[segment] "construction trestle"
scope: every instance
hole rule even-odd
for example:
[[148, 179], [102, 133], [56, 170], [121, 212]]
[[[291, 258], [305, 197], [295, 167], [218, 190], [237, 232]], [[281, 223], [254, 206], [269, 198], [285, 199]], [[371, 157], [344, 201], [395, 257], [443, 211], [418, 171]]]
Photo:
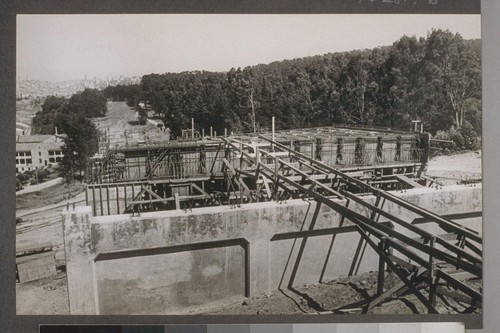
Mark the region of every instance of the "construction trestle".
[[[189, 209], [203, 206], [265, 201], [275, 199], [270, 193], [270, 180], [266, 177], [255, 178], [255, 164], [247, 162], [244, 153], [255, 157], [260, 147], [266, 148], [269, 144], [263, 139], [253, 136], [211, 137], [196, 141], [177, 142], [171, 141], [161, 145], [126, 147], [110, 149], [92, 158], [87, 173], [87, 204], [93, 206], [94, 215], [103, 215], [171, 209]], [[276, 140], [297, 152], [349, 174], [354, 177], [369, 182], [374, 186], [388, 190], [417, 187], [423, 185], [416, 181], [422, 175], [427, 163], [429, 150], [429, 135], [420, 133], [366, 130], [328, 127], [302, 130], [283, 131], [275, 133]], [[307, 168], [299, 167], [300, 171], [308, 173], [309, 178], [325, 182]], [[282, 175], [297, 180], [301, 178], [300, 173], [289, 177], [288, 172]], [[238, 179], [234, 178], [235, 170], [238, 170]], [[288, 160], [293, 166], [294, 160]]]
[[[403, 190], [428, 186], [428, 181], [422, 176], [428, 159], [429, 136], [416, 133], [405, 134], [389, 132], [379, 133], [365, 132], [363, 137], [357, 130], [344, 129], [341, 138], [337, 129], [321, 128], [309, 133], [298, 134], [290, 131], [277, 133], [274, 140], [268, 136], [248, 137], [223, 137], [192, 143], [177, 143], [162, 147], [140, 147], [112, 150], [91, 166], [94, 170], [90, 175], [87, 191], [87, 204], [92, 206], [94, 215], [108, 215], [170, 209], [191, 209], [195, 207], [226, 204], [235, 205], [271, 200], [278, 201], [300, 198], [309, 198], [340, 213], [343, 218], [340, 226], [352, 226], [364, 240], [358, 247], [357, 255], [361, 255], [368, 245], [380, 256], [377, 296], [362, 307], [360, 311], [367, 311], [406, 287], [427, 307], [429, 313], [438, 313], [435, 307], [436, 295], [444, 292], [438, 283], [444, 281], [467, 295], [472, 309], [480, 307], [482, 300], [480, 292], [467, 286], [459, 277], [482, 278], [482, 238], [480, 234], [457, 223], [399, 198], [386, 190]], [[443, 233], [430, 233], [411, 221], [406, 221], [383, 210], [385, 202], [391, 202], [416, 215], [418, 219], [437, 224]], [[384, 291], [384, 273], [387, 269], [396, 274], [402, 282]], [[376, 196], [375, 204], [367, 203], [364, 196]], [[298, 232], [297, 237], [307, 238], [307, 230]], [[405, 234], [395, 230], [394, 224], [407, 230]], [[345, 199], [346, 205], [340, 204], [338, 199]], [[422, 288], [427, 288], [427, 296], [423, 293]], [[359, 211], [369, 212], [367, 217]], [[353, 309], [337, 309], [341, 312]]]

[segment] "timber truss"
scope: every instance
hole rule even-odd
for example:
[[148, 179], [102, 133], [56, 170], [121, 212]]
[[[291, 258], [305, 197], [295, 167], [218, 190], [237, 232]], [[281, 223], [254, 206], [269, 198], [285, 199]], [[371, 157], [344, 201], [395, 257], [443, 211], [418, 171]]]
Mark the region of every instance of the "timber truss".
[[[278, 177], [285, 177], [302, 185], [313, 186], [313, 180], [323, 185], [315, 187], [315, 192], [329, 193], [324, 187], [342, 189], [355, 193], [360, 192], [358, 188], [340, 181], [333, 172], [328, 171], [328, 177], [315, 170], [313, 165], [301, 162], [300, 156], [307, 156], [380, 189], [399, 190], [430, 185], [422, 174], [428, 159], [428, 135], [424, 133], [401, 132], [332, 127], [311, 128], [276, 132], [276, 141], [297, 153], [286, 158], [287, 151], [280, 151], [281, 158], [287, 165], [277, 163], [278, 169], [274, 168], [272, 156], [267, 155], [279, 153], [268, 149], [271, 143], [254, 135], [245, 135], [226, 137], [204, 137], [197, 141], [181, 142], [175, 141], [145, 146], [132, 146], [102, 150], [101, 154], [91, 157], [86, 174], [87, 190], [87, 205], [93, 206], [93, 215], [107, 215], [171, 209], [186, 209], [214, 205], [240, 205], [244, 203], [276, 200], [305, 196], [293, 185], [282, 181], [280, 186], [275, 185]], [[273, 168], [275, 174], [271, 177], [265, 166]], [[282, 190], [283, 186], [289, 187], [287, 191]]]
[[[393, 150], [384, 148], [382, 139], [369, 144], [374, 147], [370, 153], [366, 148], [365, 139], [356, 139], [349, 155], [345, 141], [340, 139], [327, 151], [323, 141], [313, 138], [309, 149], [295, 139], [296, 135], [275, 141], [267, 136], [255, 138], [221, 137], [196, 145], [190, 144], [153, 148], [128, 148], [95, 165], [109, 171], [98, 173], [111, 178], [111, 182], [102, 181], [89, 184], [86, 191], [87, 204], [91, 203], [94, 215], [107, 215], [171, 209], [189, 210], [196, 207], [223, 205], [241, 206], [246, 203], [295, 199], [315, 200], [318, 204], [327, 206], [342, 215], [339, 228], [347, 227], [360, 233], [361, 240], [355, 255], [360, 256], [369, 245], [379, 256], [378, 294], [359, 310], [368, 311], [393, 295], [404, 291], [413, 293], [430, 313], [436, 313], [436, 296], [450, 294], [449, 289], [443, 288], [443, 282], [457, 290], [452, 293], [470, 304], [470, 312], [481, 307], [482, 293], [464, 284], [465, 279], [482, 279], [482, 238], [480, 234], [444, 217], [404, 200], [388, 191], [423, 187], [433, 183], [420, 174], [427, 160], [425, 150], [396, 137]], [[384, 291], [384, 274], [387, 269], [399, 276], [400, 283]], [[387, 205], [395, 205], [410, 213], [400, 216], [416, 216], [412, 222], [388, 212]], [[295, 233], [297, 237], [305, 239], [315, 232], [336, 234], [338, 227], [325, 230], [308, 230]], [[422, 222], [435, 224], [433, 230], [440, 229], [439, 233], [432, 233], [421, 227]], [[353, 312], [352, 308], [341, 308], [338, 312]], [[353, 164], [343, 165], [349, 156]], [[364, 215], [359, 212], [370, 212]]]
[[[430, 313], [438, 313], [435, 307], [437, 295], [449, 294], [440, 285], [441, 281], [460, 291], [462, 300], [466, 300], [470, 305], [470, 311], [481, 307], [482, 297], [480, 292], [466, 285], [462, 280], [474, 278], [482, 279], [482, 238], [480, 234], [444, 217], [422, 208], [380, 188], [354, 173], [342, 172], [317, 160], [296, 151], [265, 136], [259, 136], [265, 143], [251, 146], [237, 140], [224, 139], [227, 147], [235, 151], [242, 167], [233, 167], [229, 160], [224, 160], [229, 187], [236, 202], [242, 203], [244, 197], [249, 201], [255, 200], [255, 193], [278, 201], [290, 198], [309, 198], [329, 207], [342, 215], [341, 225], [350, 222], [360, 234], [364, 244], [360, 243], [360, 247], [370, 246], [379, 256], [378, 294], [359, 310], [366, 312], [398, 292], [404, 289], [414, 294]], [[416, 215], [415, 221], [434, 223], [442, 230], [441, 234], [430, 233], [411, 221], [406, 221], [384, 210], [384, 205], [394, 204]], [[384, 291], [384, 273], [386, 268], [396, 274], [401, 281], [393, 287]], [[417, 187], [421, 186], [416, 180], [400, 175], [402, 182]], [[368, 217], [359, 213], [359, 209], [348, 208], [353, 204], [358, 205], [370, 212]], [[246, 184], [247, 179], [254, 179], [257, 191], [252, 193]], [[337, 311], [342, 312], [353, 310], [344, 308]]]

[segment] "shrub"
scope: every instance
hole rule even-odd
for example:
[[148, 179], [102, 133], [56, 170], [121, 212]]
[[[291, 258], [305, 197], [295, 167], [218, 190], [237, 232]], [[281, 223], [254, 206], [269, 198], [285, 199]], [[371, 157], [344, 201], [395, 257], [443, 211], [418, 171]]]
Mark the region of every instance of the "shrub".
[[24, 183], [28, 181], [30, 177], [24, 173], [19, 173], [21, 174], [18, 174], [16, 178], [22, 183]]
[[438, 130], [434, 136], [435, 139], [442, 140], [450, 140], [449, 136], [447, 131], [442, 131]]
[[480, 148], [478, 137], [472, 125], [467, 121], [465, 121], [461, 128], [459, 130], [460, 134], [462, 138], [462, 144], [463, 148], [470, 150], [476, 150]]
[[23, 188], [22, 183], [17, 177], [16, 180], [16, 191], [18, 190], [22, 190]]
[[40, 181], [46, 178], [50, 175], [50, 172], [48, 170], [44, 169], [45, 170], [40, 170], [38, 173], [38, 180]]
[[453, 141], [455, 145], [455, 149], [462, 149], [464, 140], [462, 135], [460, 131], [453, 127], [448, 130], [448, 132], [449, 140]]
[[448, 140], [453, 142], [453, 146], [449, 147], [451, 151], [462, 150], [460, 149], [472, 150], [476, 150], [480, 148], [480, 144], [479, 139], [476, 132], [471, 124], [466, 120], [461, 127], [457, 129], [453, 127], [446, 131], [437, 131], [436, 135], [434, 135], [434, 138], [440, 140]]
[[446, 155], [450, 153], [451, 151], [455, 151], [457, 147], [456, 143], [454, 142], [450, 136], [450, 131], [437, 131], [436, 135], [434, 137], [435, 139], [442, 140], [452, 141], [452, 144], [449, 144], [445, 146], [445, 149], [443, 149], [443, 153]]

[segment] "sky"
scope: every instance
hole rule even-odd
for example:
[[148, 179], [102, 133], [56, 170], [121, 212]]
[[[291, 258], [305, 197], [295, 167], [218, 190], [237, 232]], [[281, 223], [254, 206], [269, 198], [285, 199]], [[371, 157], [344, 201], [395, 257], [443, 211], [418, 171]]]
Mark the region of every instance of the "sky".
[[206, 14], [116, 15], [17, 15], [17, 78], [22, 79], [55, 81], [98, 78], [103, 79], [121, 76], [140, 76], [151, 73], [179, 72], [196, 70], [219, 71], [282, 60], [328, 53], [390, 45], [404, 35], [424, 37], [433, 29], [448, 29], [454, 33], [459, 33], [466, 39], [481, 38], [481, 26], [480, 15], [427, 15], [373, 14], [269, 15], [210, 15]]

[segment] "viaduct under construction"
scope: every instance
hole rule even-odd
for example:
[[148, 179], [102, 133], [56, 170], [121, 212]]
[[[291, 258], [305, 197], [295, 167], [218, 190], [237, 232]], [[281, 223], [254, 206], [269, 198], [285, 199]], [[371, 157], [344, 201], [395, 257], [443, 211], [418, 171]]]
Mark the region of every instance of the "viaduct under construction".
[[[481, 308], [482, 294], [466, 284], [465, 279], [482, 279], [482, 224], [464, 222], [481, 216], [481, 184], [441, 186], [425, 175], [430, 149], [430, 135], [424, 133], [354, 128], [321, 127], [254, 135], [207, 137], [161, 144], [110, 148], [103, 139], [101, 154], [91, 159], [87, 173], [86, 206], [66, 209], [63, 216], [71, 314], [169, 314], [219, 301], [266, 294], [277, 289], [290, 288], [299, 283], [325, 282], [340, 276], [378, 270], [378, 294], [361, 309], [335, 309], [339, 312], [366, 312], [405, 288], [414, 294], [430, 313], [439, 313], [434, 304], [443, 284], [451, 285], [474, 308]], [[384, 290], [384, 273], [387, 269], [396, 274], [401, 283]]]

